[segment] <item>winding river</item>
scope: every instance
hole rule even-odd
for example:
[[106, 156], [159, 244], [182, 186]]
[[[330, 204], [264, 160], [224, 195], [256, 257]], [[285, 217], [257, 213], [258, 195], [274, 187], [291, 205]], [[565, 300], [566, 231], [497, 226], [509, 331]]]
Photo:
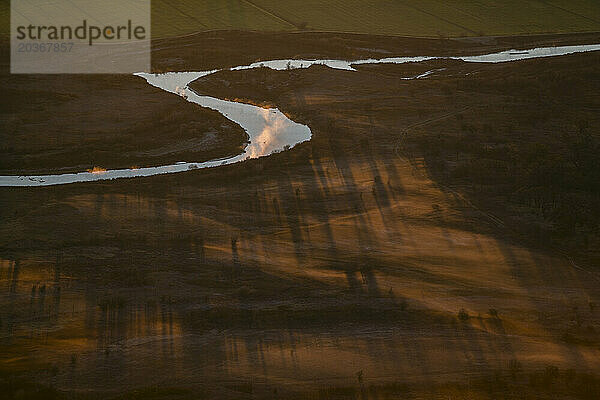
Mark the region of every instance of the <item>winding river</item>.
[[[242, 153], [232, 157], [202, 162], [181, 162], [174, 164], [133, 169], [121, 169], [47, 175], [20, 176], [16, 175], [0, 176], [0, 186], [47, 186], [74, 183], [150, 176], [162, 174], [175, 173], [236, 163], [246, 159], [267, 156], [275, 152], [287, 150], [300, 143], [310, 140], [312, 135], [310, 127], [292, 121], [276, 108], [267, 109], [243, 103], [234, 102], [197, 94], [188, 87], [191, 82], [220, 70], [199, 72], [172, 72], [161, 74], [137, 73], [136, 75], [146, 80], [149, 84], [185, 98], [189, 101], [217, 111], [227, 118], [241, 126], [249, 135], [249, 142]], [[453, 59], [467, 62], [490, 63], [508, 62], [534, 58], [548, 57], [600, 50], [600, 44], [538, 48], [523, 51], [511, 50], [489, 54], [474, 56], [440, 57], [403, 57], [349, 61], [339, 60], [309, 60], [287, 59], [259, 62], [244, 66], [233, 67], [229, 70], [239, 70], [266, 67], [277, 70], [304, 68], [319, 64], [335, 69], [355, 71], [352, 66], [363, 64], [419, 62], [436, 59]], [[425, 73], [408, 79], [421, 79], [435, 73], [437, 69]]]

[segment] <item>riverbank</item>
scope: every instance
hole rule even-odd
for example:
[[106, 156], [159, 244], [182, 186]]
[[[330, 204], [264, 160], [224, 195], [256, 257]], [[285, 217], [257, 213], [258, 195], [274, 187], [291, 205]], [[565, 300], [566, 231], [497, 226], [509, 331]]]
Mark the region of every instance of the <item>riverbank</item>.
[[110, 168], [126, 168], [159, 165], [186, 160], [203, 161], [239, 153], [247, 140], [246, 133], [237, 125], [224, 118], [215, 111], [201, 108], [171, 94], [150, 86], [140, 77], [117, 75], [104, 76], [98, 75], [11, 75], [4, 73], [0, 79], [6, 94], [2, 101], [2, 157], [0, 161], [0, 175], [24, 175], [81, 172], [95, 167]]

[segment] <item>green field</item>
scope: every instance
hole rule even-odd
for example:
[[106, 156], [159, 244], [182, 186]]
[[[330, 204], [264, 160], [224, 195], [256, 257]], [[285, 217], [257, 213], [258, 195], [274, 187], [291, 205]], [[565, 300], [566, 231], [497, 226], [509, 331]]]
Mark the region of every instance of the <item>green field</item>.
[[[152, 29], [154, 38], [181, 35], [199, 31], [220, 30], [295, 31], [301, 30], [347, 32], [392, 35], [436, 37], [450, 37], [600, 31], [600, 2], [596, 0], [459, 0], [452, 1], [434, 0], [409, 0], [401, 1], [379, 0], [219, 0], [152, 0]], [[2, 33], [7, 35], [9, 23], [8, 1], [4, 1], [0, 17], [3, 22]]]
[[184, 0], [172, 1], [153, 0], [153, 29], [155, 37], [176, 35], [205, 30], [226, 29], [243, 29], [273, 31], [283, 30], [290, 31], [300, 30], [349, 32], [409, 36], [450, 36], [454, 37], [467, 36], [526, 34], [593, 31], [600, 31], [600, 2], [593, 0], [552, 0], [546, 1], [524, 0], [462, 0], [449, 2], [441, 0], [374, 1], [354, 0], [209, 0], [202, 1]]

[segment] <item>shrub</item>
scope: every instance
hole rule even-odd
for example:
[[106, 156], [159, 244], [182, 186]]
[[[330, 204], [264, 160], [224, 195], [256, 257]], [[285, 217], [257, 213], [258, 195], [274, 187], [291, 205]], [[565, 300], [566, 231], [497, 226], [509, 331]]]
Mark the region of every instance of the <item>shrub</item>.
[[458, 319], [463, 322], [466, 322], [470, 318], [468, 312], [463, 308], [461, 308], [458, 313]]

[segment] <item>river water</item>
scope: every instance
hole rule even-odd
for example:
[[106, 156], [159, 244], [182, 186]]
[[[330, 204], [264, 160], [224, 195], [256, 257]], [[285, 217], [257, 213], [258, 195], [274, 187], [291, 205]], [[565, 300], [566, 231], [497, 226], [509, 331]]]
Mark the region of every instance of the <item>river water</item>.
[[[181, 162], [167, 165], [130, 169], [100, 170], [51, 175], [10, 175], [0, 176], [0, 186], [47, 186], [82, 182], [151, 176], [162, 174], [175, 173], [236, 163], [247, 159], [267, 156], [275, 152], [287, 150], [300, 143], [310, 140], [312, 136], [310, 127], [292, 121], [276, 108], [267, 108], [200, 95], [187, 86], [193, 81], [219, 71], [217, 70], [197, 72], [172, 72], [160, 74], [140, 73], [135, 74], [152, 85], [184, 98], [203, 107], [215, 110], [242, 127], [248, 135], [249, 141], [241, 154], [232, 157], [201, 162]], [[349, 61], [341, 60], [310, 60], [288, 59], [266, 61], [230, 68], [232, 71], [265, 67], [277, 70], [304, 68], [317, 64], [324, 65], [334, 69], [354, 71], [353, 65], [367, 64], [420, 62], [436, 59], [454, 59], [466, 62], [491, 63], [512, 62], [526, 59], [548, 57], [600, 50], [600, 44], [550, 47], [525, 50], [509, 50], [496, 53], [472, 56], [441, 57], [429, 56], [387, 58]], [[437, 71], [433, 70], [409, 79], [422, 79]]]

